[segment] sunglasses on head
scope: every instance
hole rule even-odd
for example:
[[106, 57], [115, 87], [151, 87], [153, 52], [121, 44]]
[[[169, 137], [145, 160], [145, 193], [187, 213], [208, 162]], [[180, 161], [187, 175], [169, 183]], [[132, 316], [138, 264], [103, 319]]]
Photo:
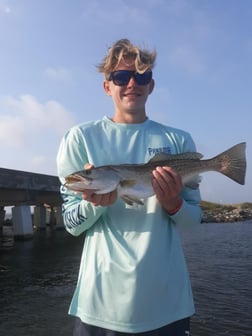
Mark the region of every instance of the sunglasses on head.
[[132, 77], [133, 77], [135, 82], [139, 85], [145, 85], [149, 84], [152, 78], [152, 71], [147, 71], [141, 74], [135, 71], [123, 70], [118, 70], [110, 73], [107, 79], [108, 81], [112, 80], [115, 85], [120, 86], [124, 86], [128, 84], [131, 78]]

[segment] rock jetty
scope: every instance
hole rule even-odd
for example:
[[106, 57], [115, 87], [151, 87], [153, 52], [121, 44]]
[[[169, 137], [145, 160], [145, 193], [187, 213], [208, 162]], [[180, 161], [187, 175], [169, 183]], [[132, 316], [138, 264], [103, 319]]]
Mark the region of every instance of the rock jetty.
[[234, 205], [223, 205], [207, 202], [202, 201], [201, 208], [202, 206], [202, 223], [222, 223], [242, 221], [252, 220], [252, 203], [245, 203]]

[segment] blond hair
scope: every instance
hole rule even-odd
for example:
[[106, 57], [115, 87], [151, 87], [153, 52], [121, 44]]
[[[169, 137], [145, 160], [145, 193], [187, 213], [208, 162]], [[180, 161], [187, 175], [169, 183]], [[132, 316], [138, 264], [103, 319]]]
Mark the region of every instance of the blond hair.
[[156, 57], [156, 52], [154, 51], [151, 52], [145, 49], [141, 49], [137, 46], [133, 45], [128, 39], [120, 39], [112, 45], [109, 49], [108, 53], [97, 67], [98, 71], [104, 73], [106, 78], [118, 65], [123, 59], [127, 65], [128, 59], [132, 59], [134, 65], [138, 73], [143, 73], [147, 70], [152, 70], [154, 66]]

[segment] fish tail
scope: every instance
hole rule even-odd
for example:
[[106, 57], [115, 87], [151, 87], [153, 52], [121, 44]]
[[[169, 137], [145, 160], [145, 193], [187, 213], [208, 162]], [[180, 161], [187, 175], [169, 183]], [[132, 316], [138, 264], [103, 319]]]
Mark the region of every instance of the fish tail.
[[216, 159], [220, 164], [220, 173], [221, 173], [226, 176], [238, 183], [242, 185], [246, 184], [245, 183], [246, 165], [246, 155], [245, 151], [246, 147], [246, 143], [244, 142], [234, 146], [215, 157], [215, 161]]

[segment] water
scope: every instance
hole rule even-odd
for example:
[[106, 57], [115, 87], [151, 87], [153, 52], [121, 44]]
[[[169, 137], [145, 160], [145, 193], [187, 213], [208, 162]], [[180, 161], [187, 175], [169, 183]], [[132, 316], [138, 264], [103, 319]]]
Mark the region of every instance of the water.
[[198, 229], [193, 231], [183, 232], [182, 239], [191, 277], [196, 307], [196, 314], [192, 321], [193, 335], [200, 336], [208, 336], [212, 335], [219, 336], [252, 336], [252, 296], [251, 292], [252, 276], [252, 221], [228, 224], [204, 224]]
[[[52, 335], [63, 336], [68, 336], [72, 334], [73, 320], [67, 313], [69, 304], [76, 284], [84, 236], [73, 237], [64, 231], [47, 231], [37, 232], [32, 240], [26, 241], [16, 241], [13, 249], [0, 253], [0, 335], [15, 336], [48, 336]], [[252, 308], [252, 298], [250, 289], [252, 282], [252, 249], [251, 245], [252, 231], [252, 222], [226, 224], [203, 224], [195, 230], [182, 231], [181, 235], [192, 283], [196, 307], [196, 313], [192, 320], [192, 330], [193, 336], [252, 336], [251, 316]]]

